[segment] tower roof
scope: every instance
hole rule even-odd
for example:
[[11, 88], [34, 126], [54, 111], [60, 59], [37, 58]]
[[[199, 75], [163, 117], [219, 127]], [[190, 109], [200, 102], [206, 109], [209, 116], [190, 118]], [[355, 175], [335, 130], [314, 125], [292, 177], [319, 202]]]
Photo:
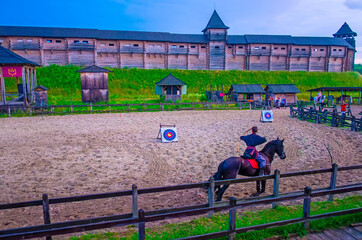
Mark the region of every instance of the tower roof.
[[169, 75], [158, 82], [157, 81], [156, 85], [161, 86], [171, 86], [186, 85], [186, 83], [182, 82], [182, 81], [175, 77], [171, 74], [169, 74]]
[[113, 72], [111, 71], [101, 67], [94, 65], [90, 66], [89, 66], [85, 68], [81, 69], [75, 72], [84, 73], [104, 73]]
[[225, 25], [216, 11], [215, 9], [207, 25], [203, 31], [204, 32], [208, 29], [229, 29], [229, 27]]
[[333, 35], [334, 37], [344, 35], [349, 36], [347, 35], [357, 36], [357, 33], [353, 31], [352, 30], [346, 22], [345, 22], [338, 31], [334, 34]]

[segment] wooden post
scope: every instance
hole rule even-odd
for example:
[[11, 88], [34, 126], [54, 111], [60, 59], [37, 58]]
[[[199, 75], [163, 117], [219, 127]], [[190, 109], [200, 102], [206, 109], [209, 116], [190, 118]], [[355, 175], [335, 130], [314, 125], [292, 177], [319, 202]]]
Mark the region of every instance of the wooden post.
[[30, 68], [31, 74], [31, 91], [30, 89], [31, 93], [31, 102], [34, 102], [34, 90], [33, 92], [34, 86], [34, 68]]
[[359, 96], [358, 101], [358, 105], [360, 105], [361, 99], [361, 90], [359, 90]]
[[[279, 197], [279, 193], [280, 177], [280, 170], [276, 169], [274, 173], [274, 179], [273, 192], [273, 196], [274, 198]], [[272, 208], [276, 208], [277, 204], [278, 203], [273, 203], [272, 206]]]
[[162, 111], [164, 111], [164, 104], [162, 102], [161, 105]]
[[26, 103], [26, 88], [25, 86], [26, 80], [25, 67], [23, 67], [22, 70], [22, 84], [23, 88], [24, 100], [25, 105]]
[[144, 111], [147, 111], [147, 107], [145, 102], [144, 105]]
[[[215, 191], [214, 193], [215, 185], [214, 178], [212, 177], [209, 182], [208, 195], [208, 201], [209, 207], [213, 207], [214, 205], [214, 201]], [[210, 217], [213, 215], [209, 213], [208, 216]]]
[[132, 213], [134, 218], [137, 218], [138, 216], [138, 192], [137, 187], [134, 183], [132, 186]]
[[6, 104], [6, 97], [5, 82], [2, 72], [2, 68], [0, 66], [0, 90], [1, 88], [0, 96], [3, 103], [4, 104]]
[[[43, 213], [44, 224], [49, 224], [51, 223], [50, 218], [50, 214], [49, 201], [48, 196], [47, 194], [43, 194], [42, 197]], [[50, 236], [46, 236], [46, 240], [50, 240], [53, 238]]]
[[356, 125], [355, 116], [351, 116], [352, 120], [351, 121], [351, 131], [357, 131]]
[[[304, 189], [304, 193], [307, 195], [305, 199], [304, 197], [303, 208], [303, 218], [308, 218], [310, 216], [311, 202], [311, 196], [310, 198], [311, 192], [311, 188], [307, 187]], [[309, 220], [305, 220], [304, 224], [303, 224], [306, 230], [309, 231]]]
[[109, 104], [108, 109], [109, 107], [109, 113], [111, 113], [111, 106]]
[[11, 117], [11, 111], [10, 106], [7, 106], [8, 114], [9, 117]]
[[293, 106], [291, 104], [290, 109], [290, 117], [293, 117]]
[[34, 87], [38, 86], [37, 85], [36, 71], [36, 68], [34, 68]]
[[[234, 240], [236, 235], [235, 228], [236, 230], [236, 210], [235, 208], [231, 208], [229, 211], [229, 235], [228, 239], [230, 240]], [[231, 197], [229, 203], [231, 207], [235, 207], [236, 205], [236, 199], [233, 197]]]
[[141, 209], [138, 211], [139, 221], [138, 228], [139, 240], [145, 240], [145, 214], [143, 209]]
[[92, 103], [90, 103], [90, 113], [94, 112], [93, 111], [92, 107]]
[[251, 110], [251, 102], [249, 102], [249, 110]]
[[127, 112], [129, 112], [129, 105], [130, 104], [126, 103], [127, 108]]
[[27, 75], [26, 79], [27, 93], [28, 102], [31, 102], [30, 95], [31, 97], [30, 82], [30, 75], [29, 77], [30, 72], [30, 68], [27, 68]]
[[[331, 178], [330, 185], [330, 189], [335, 189], [336, 185], [337, 177], [338, 166], [335, 162], [332, 166]], [[333, 201], [333, 199], [334, 195], [332, 194], [330, 195], [329, 196], [329, 201]]]

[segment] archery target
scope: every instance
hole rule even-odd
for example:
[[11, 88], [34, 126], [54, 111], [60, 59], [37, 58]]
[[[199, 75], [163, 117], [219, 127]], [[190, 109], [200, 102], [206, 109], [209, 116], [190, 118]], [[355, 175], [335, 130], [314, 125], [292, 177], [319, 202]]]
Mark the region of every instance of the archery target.
[[262, 122], [273, 122], [273, 112], [270, 110], [263, 110], [261, 114], [262, 116]]
[[178, 137], [176, 127], [169, 127], [165, 128], [161, 128], [161, 141], [164, 142], [171, 142], [178, 141]]

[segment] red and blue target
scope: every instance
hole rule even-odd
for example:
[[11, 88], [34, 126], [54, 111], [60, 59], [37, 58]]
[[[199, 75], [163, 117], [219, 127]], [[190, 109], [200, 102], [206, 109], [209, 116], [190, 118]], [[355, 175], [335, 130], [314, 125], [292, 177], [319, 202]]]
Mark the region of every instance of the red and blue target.
[[268, 120], [272, 118], [272, 115], [268, 112], [267, 111], [264, 115], [265, 118], [268, 119]]
[[163, 136], [166, 140], [171, 141], [175, 139], [176, 137], [176, 133], [175, 131], [171, 129], [168, 129], [164, 131]]

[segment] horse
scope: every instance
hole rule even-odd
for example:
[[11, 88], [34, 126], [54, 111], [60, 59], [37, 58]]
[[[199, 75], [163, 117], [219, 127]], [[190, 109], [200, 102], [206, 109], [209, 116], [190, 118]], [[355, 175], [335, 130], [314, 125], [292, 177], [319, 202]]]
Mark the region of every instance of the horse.
[[[241, 157], [230, 157], [225, 160], [219, 164], [217, 172], [212, 176], [214, 180], [218, 180], [235, 179], [237, 175], [250, 176], [258, 176], [259, 170], [252, 167], [248, 160]], [[286, 157], [284, 150], [283, 140], [278, 138], [267, 143], [263, 149], [258, 154], [262, 154], [266, 161], [265, 171], [265, 175], [269, 175], [271, 171], [271, 164], [273, 161], [276, 152], [281, 159], [285, 159]], [[217, 201], [221, 201], [223, 194], [230, 185], [224, 185], [223, 187], [219, 186], [215, 187], [217, 197]], [[260, 181], [257, 181], [256, 187], [258, 191], [252, 195], [255, 196], [259, 196], [260, 194], [265, 192], [266, 180], [262, 180], [262, 189], [260, 189]]]

